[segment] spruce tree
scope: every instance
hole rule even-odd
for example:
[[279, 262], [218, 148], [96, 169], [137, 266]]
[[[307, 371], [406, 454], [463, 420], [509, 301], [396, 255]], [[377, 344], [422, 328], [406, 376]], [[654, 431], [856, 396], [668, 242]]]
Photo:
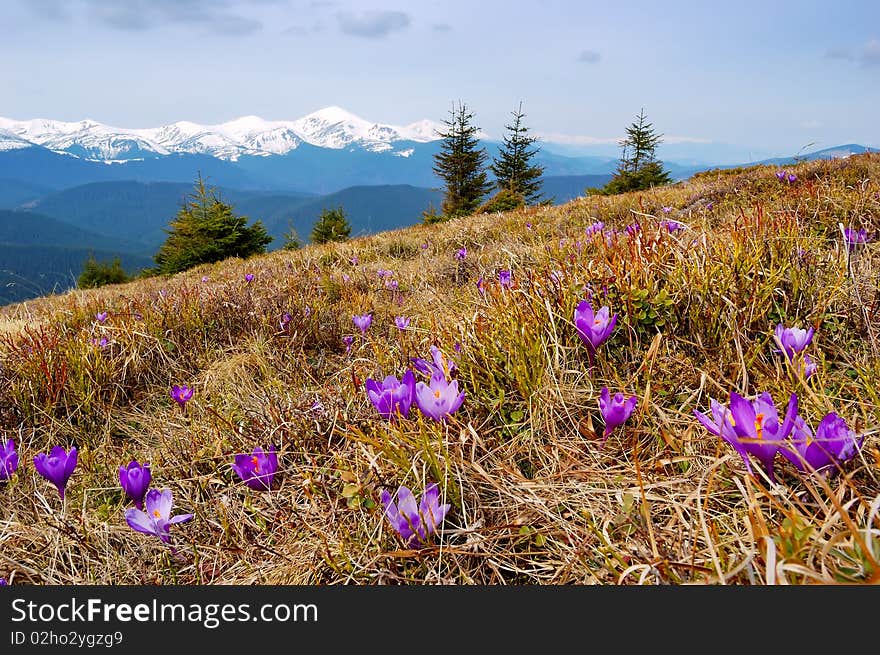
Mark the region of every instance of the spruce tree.
[[473, 114], [460, 101], [457, 110], [454, 105], [450, 112], [450, 119], [444, 121], [445, 131], [438, 133], [442, 140], [439, 153], [435, 154], [433, 171], [445, 182], [445, 194], [441, 209], [443, 216], [447, 218], [471, 214], [478, 208], [483, 198], [491, 187], [484, 164], [488, 154], [484, 148], [480, 148], [478, 138], [479, 128], [472, 124]]
[[604, 194], [613, 194], [645, 189], [670, 183], [671, 179], [669, 173], [663, 169], [662, 162], [656, 159], [655, 149], [662, 141], [662, 135], [655, 133], [653, 125], [646, 120], [643, 108], [635, 120], [626, 130], [627, 137], [621, 141], [622, 153], [617, 169], [611, 181], [597, 192]]
[[193, 190], [167, 229], [168, 237], [154, 257], [159, 274], [170, 274], [189, 269], [200, 264], [216, 262], [231, 257], [247, 257], [265, 252], [265, 248], [273, 238], [267, 233], [261, 221], [257, 220], [251, 227], [247, 225], [247, 217], [234, 215], [232, 206], [223, 202], [213, 187], [207, 187], [200, 175]]
[[344, 241], [349, 238], [351, 231], [351, 227], [346, 217], [344, 209], [341, 206], [335, 209], [324, 209], [313, 227], [310, 238], [313, 244], [320, 244], [332, 241]]
[[91, 288], [97, 288], [107, 284], [122, 283], [129, 280], [129, 276], [122, 267], [121, 262], [119, 257], [115, 257], [111, 263], [103, 262], [98, 262], [93, 253], [89, 253], [82, 272], [77, 281], [77, 287], [82, 289]]
[[503, 136], [498, 158], [494, 159], [490, 169], [496, 178], [496, 185], [499, 191], [508, 191], [523, 198], [527, 204], [537, 204], [541, 202], [541, 178], [543, 167], [532, 163], [532, 158], [541, 150], [532, 146], [539, 139], [528, 134], [528, 129], [523, 123], [522, 102], [516, 111], [511, 112], [514, 118], [513, 125], [506, 125], [508, 133]]

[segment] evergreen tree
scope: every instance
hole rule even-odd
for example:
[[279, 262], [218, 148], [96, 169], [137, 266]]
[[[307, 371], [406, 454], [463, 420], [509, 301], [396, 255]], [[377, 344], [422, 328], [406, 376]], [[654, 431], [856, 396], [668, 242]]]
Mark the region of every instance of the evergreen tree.
[[311, 234], [311, 242], [315, 244], [320, 244], [332, 241], [344, 241], [349, 238], [351, 231], [351, 227], [347, 219], [345, 212], [341, 206], [335, 209], [324, 209], [317, 221], [314, 225]]
[[207, 188], [200, 175], [193, 191], [188, 197], [167, 231], [168, 237], [155, 256], [157, 272], [161, 274], [176, 273], [204, 263], [212, 263], [231, 257], [247, 257], [265, 252], [265, 248], [272, 240], [259, 219], [251, 226], [247, 227], [247, 217], [234, 215], [232, 206], [221, 201], [214, 188]]
[[445, 218], [471, 214], [478, 208], [483, 198], [491, 187], [484, 165], [488, 155], [485, 149], [479, 147], [478, 133], [480, 129], [472, 124], [473, 115], [464, 104], [459, 102], [458, 109], [454, 105], [450, 113], [450, 119], [444, 121], [445, 131], [438, 133], [442, 140], [439, 153], [435, 154], [433, 171], [445, 182], [445, 194], [441, 209]]
[[663, 169], [662, 162], [656, 159], [655, 150], [662, 141], [662, 135], [655, 133], [653, 125], [646, 120], [643, 108], [636, 120], [626, 130], [627, 137], [621, 141], [622, 155], [614, 176], [602, 189], [592, 191], [604, 194], [614, 194], [645, 189], [670, 183], [671, 179], [669, 173]]
[[284, 243], [282, 247], [285, 250], [296, 250], [302, 248], [302, 242], [297, 231], [291, 221], [288, 224], [288, 230], [284, 235]]
[[91, 252], [85, 263], [83, 270], [77, 281], [77, 286], [82, 289], [91, 288], [96, 288], [108, 284], [120, 283], [128, 281], [129, 277], [122, 267], [121, 262], [119, 257], [114, 258], [112, 263], [98, 262]]
[[532, 159], [541, 149], [532, 147], [538, 138], [528, 135], [528, 128], [523, 125], [522, 102], [518, 109], [512, 113], [514, 120], [512, 125], [505, 125], [509, 133], [503, 136], [498, 158], [494, 159], [490, 169], [496, 178], [496, 185], [499, 191], [507, 190], [523, 198], [527, 204], [537, 204], [541, 202], [541, 178], [543, 167], [532, 163]]

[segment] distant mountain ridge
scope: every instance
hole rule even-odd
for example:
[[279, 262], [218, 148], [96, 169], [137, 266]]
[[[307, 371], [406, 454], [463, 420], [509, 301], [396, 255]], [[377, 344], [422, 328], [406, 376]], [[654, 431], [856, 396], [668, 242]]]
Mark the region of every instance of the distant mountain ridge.
[[115, 162], [173, 154], [202, 154], [234, 162], [241, 156], [261, 156], [284, 155], [304, 144], [331, 149], [341, 149], [353, 146], [374, 152], [394, 151], [396, 155], [406, 157], [408, 148], [395, 149], [395, 143], [423, 143], [439, 139], [436, 132], [444, 127], [440, 124], [426, 119], [404, 126], [370, 122], [336, 106], [330, 106], [294, 120], [269, 121], [256, 116], [244, 116], [221, 124], [207, 125], [186, 121], [150, 128], [120, 128], [89, 120], [70, 122], [45, 119], [15, 120], [0, 117], [0, 150], [22, 148], [37, 144], [53, 151], [96, 161]]

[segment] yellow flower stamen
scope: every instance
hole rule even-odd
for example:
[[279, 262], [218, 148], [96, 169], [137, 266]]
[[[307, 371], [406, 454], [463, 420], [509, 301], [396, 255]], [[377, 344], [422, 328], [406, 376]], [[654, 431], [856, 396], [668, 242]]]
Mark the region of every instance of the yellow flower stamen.
[[255, 471], [258, 472], [260, 471], [258, 458], [256, 456], [252, 456], [251, 460]]
[[765, 417], [763, 413], [757, 413], [755, 420], [755, 427], [758, 440], [763, 440], [763, 421]]

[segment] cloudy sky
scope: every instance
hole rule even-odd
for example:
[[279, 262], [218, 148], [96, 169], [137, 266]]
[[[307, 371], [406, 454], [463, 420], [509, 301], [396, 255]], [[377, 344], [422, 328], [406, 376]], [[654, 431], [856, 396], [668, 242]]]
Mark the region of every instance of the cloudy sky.
[[726, 143], [779, 155], [852, 142], [880, 146], [880, 2], [869, 0], [796, 0], [712, 2], [672, 0], [578, 1], [458, 0], [401, 2], [278, 0], [0, 0], [0, 116], [15, 118], [92, 119], [120, 127], [146, 127], [182, 120], [213, 124], [251, 113], [267, 119], [293, 119], [328, 105], [338, 105], [369, 120], [403, 125], [423, 118], [444, 119], [453, 101], [462, 100], [474, 111], [477, 124], [492, 136], [500, 135], [511, 110], [521, 101], [531, 130], [571, 144], [615, 141], [642, 106], [659, 131], [672, 140]]

